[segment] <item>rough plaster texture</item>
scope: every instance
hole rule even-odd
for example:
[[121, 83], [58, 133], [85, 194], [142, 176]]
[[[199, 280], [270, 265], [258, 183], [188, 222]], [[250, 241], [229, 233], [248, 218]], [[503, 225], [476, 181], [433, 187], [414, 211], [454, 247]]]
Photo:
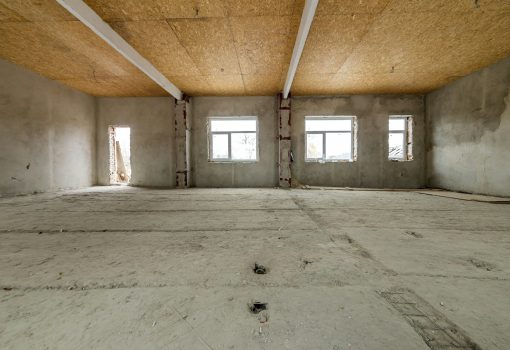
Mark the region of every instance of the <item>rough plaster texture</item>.
[[[192, 159], [192, 175], [193, 183], [198, 187], [269, 187], [276, 186], [278, 182], [278, 169], [277, 165], [278, 157], [277, 124], [276, 97], [194, 97], [192, 101], [192, 117], [193, 122], [191, 155]], [[208, 134], [207, 123], [209, 117], [221, 117], [223, 116], [257, 116], [259, 133], [258, 137], [259, 157], [257, 162], [236, 163], [222, 162], [208, 162]]]
[[427, 159], [428, 157], [428, 180], [430, 185], [451, 190], [493, 195], [510, 196], [510, 57], [491, 66], [463, 78], [428, 95], [426, 99], [427, 126], [429, 137]]
[[[294, 97], [292, 101], [292, 145], [294, 160], [292, 167], [292, 177], [302, 184], [328, 186], [382, 188], [419, 188], [425, 185], [425, 156], [424, 152], [425, 140], [424, 106], [423, 97], [410, 95], [400, 96], [382, 96], [360, 95], [358, 96], [328, 97]], [[357, 160], [353, 162], [305, 162], [305, 116], [344, 115], [357, 117]], [[413, 161], [397, 162], [388, 160], [388, 117], [392, 114], [412, 115], [414, 123], [413, 128], [414, 157]]]
[[190, 166], [190, 153], [191, 117], [190, 113], [191, 109], [191, 104], [190, 99], [187, 98], [181, 101], [176, 101], [175, 110], [175, 147], [176, 187], [181, 188], [187, 188], [191, 186], [190, 175], [191, 177]]
[[89, 186], [96, 182], [95, 166], [95, 107], [94, 98], [38, 75], [6, 61], [0, 59], [0, 195], [13, 195]]
[[129, 126], [131, 130], [131, 159], [132, 175], [130, 184], [136, 186], [161, 187], [175, 187], [175, 150], [174, 99], [167, 97], [129, 97], [127, 98], [97, 98], [97, 119], [98, 152], [97, 161], [98, 183], [102, 185], [109, 184], [108, 144], [108, 126]]
[[287, 188], [292, 186], [292, 175], [291, 170], [292, 156], [291, 123], [291, 98], [283, 99], [281, 95], [278, 98], [278, 129], [279, 157], [278, 161], [279, 173], [279, 186], [283, 188]]

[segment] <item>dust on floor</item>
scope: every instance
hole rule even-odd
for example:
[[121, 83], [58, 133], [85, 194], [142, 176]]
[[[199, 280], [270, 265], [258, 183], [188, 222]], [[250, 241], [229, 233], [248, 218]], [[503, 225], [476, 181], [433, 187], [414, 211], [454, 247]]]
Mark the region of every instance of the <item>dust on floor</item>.
[[[346, 349], [427, 349], [431, 348], [510, 349], [510, 205], [463, 201], [408, 192], [368, 191], [319, 191], [264, 189], [217, 189], [155, 190], [124, 187], [95, 187], [82, 190], [0, 199], [0, 349], [7, 349]], [[258, 273], [255, 264], [262, 265], [266, 273]]]

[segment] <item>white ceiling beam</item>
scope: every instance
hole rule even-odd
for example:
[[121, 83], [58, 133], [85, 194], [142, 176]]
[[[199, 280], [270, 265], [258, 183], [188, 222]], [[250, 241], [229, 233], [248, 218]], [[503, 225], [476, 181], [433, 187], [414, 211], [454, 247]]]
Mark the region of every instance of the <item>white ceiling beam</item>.
[[150, 78], [178, 100], [182, 100], [183, 95], [180, 89], [173, 84], [146, 59], [141, 55], [127, 42], [118, 34], [87, 5], [81, 0], [58, 0], [56, 1], [66, 9], [106, 42], [123, 56], [143, 72]]
[[306, 0], [301, 19], [300, 24], [299, 30], [297, 35], [291, 59], [289, 68], [286, 79], [283, 92], [283, 98], [288, 98], [289, 93], [292, 85], [302, 52], [307, 39], [308, 34], [310, 29], [319, 0]]

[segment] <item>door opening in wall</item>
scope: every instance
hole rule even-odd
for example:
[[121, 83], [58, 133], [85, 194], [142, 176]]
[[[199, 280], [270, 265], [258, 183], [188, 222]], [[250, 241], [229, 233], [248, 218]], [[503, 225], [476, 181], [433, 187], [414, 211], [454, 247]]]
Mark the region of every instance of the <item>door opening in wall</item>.
[[131, 177], [130, 146], [130, 127], [122, 126], [109, 126], [109, 168], [110, 184], [129, 184]]

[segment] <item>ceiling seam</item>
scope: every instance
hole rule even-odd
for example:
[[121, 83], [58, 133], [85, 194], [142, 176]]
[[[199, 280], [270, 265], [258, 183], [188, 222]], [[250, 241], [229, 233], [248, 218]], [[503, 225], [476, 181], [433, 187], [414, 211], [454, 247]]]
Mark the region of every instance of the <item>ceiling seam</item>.
[[292, 15], [290, 17], [287, 33], [287, 37], [288, 39], [286, 49], [286, 54], [290, 52], [290, 57], [286, 55], [287, 60], [287, 61], [282, 64], [280, 75], [279, 88], [279, 92], [283, 92], [286, 80], [286, 71], [288, 70], [287, 63], [290, 67], [290, 62], [292, 55], [293, 44], [295, 43], [298, 33], [296, 30], [296, 34], [291, 40], [291, 32], [293, 24], [293, 16], [297, 16], [294, 12], [295, 8], [296, 0], [294, 0], [293, 3]]
[[359, 47], [366, 37], [372, 30], [374, 24], [386, 10], [391, 2], [391, 0], [386, 3], [386, 4], [383, 9], [379, 12], [377, 14], [375, 18], [360, 39], [351, 52], [338, 68], [336, 72], [335, 71], [329, 79], [331, 79], [335, 76], [339, 74], [340, 70], [342, 69], [344, 65], [354, 53], [358, 47]]
[[[234, 48], [236, 54], [236, 58], [238, 65], [239, 70], [239, 74], [241, 78], [243, 85], [243, 89], [245, 95], [247, 91], [245, 82], [242, 69], [241, 68], [238, 51], [231, 24], [230, 19], [230, 17], [226, 16], [228, 26]], [[222, 5], [223, 9], [225, 12], [224, 4], [223, 2]]]
[[[200, 79], [201, 78], [202, 78], [207, 75], [203, 72], [195, 61], [193, 57], [190, 53], [186, 47], [182, 42], [177, 33], [173, 27], [168, 21], [168, 19], [165, 19], [165, 23], [169, 26], [171, 30], [174, 34], [180, 46], [183, 48], [197, 70], [197, 71], [201, 73]], [[207, 85], [209, 85], [209, 83], [210, 82], [206, 81]]]

